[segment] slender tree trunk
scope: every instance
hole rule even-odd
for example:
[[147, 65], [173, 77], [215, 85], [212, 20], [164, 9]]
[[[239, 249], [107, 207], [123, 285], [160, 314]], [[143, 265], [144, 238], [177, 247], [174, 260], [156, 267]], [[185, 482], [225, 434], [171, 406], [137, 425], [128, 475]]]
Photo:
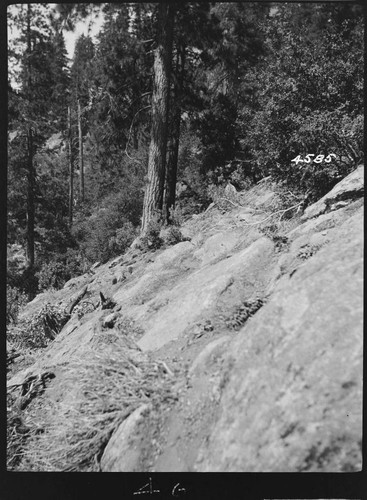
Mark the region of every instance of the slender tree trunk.
[[[26, 224], [26, 254], [27, 264], [23, 276], [24, 282], [27, 290], [28, 300], [32, 300], [35, 295], [34, 270], [35, 258], [35, 179], [34, 156], [34, 148], [33, 133], [31, 125], [29, 123], [27, 133], [27, 201]], [[27, 97], [30, 103], [32, 96], [32, 92], [31, 55], [32, 50], [31, 39], [31, 19], [32, 13], [30, 4], [28, 4], [27, 11], [27, 29], [26, 33], [27, 39], [27, 69], [26, 92]]]
[[68, 110], [68, 149], [69, 171], [69, 225], [71, 228], [73, 221], [73, 209], [74, 187], [74, 169], [73, 165], [72, 144], [71, 118], [71, 110], [69, 105]]
[[81, 111], [80, 102], [78, 99], [78, 123], [79, 145], [79, 161], [80, 183], [80, 198], [81, 202], [84, 202], [84, 172], [83, 151], [83, 137], [82, 132]]
[[31, 127], [30, 129], [29, 127], [27, 141], [27, 150], [28, 156], [27, 167], [27, 253], [27, 267], [31, 269], [34, 267], [35, 257], [35, 238], [34, 234], [35, 218], [35, 205], [34, 201], [35, 183], [35, 174], [33, 160], [33, 139]]
[[[26, 235], [27, 245], [26, 249], [27, 261], [27, 268], [32, 272], [35, 261], [35, 239], [34, 235], [35, 217], [35, 203], [34, 199], [35, 185], [35, 174], [33, 160], [33, 139], [31, 126], [29, 126], [27, 134], [27, 224]], [[32, 48], [31, 45], [31, 5], [28, 3], [27, 12], [27, 50], [28, 54], [27, 73], [27, 90], [30, 98], [32, 82], [31, 72], [30, 57]]]
[[144, 200], [142, 223], [142, 233], [146, 232], [149, 223], [156, 210], [161, 211], [163, 204], [163, 195], [165, 176], [166, 150], [167, 148], [167, 127], [169, 104], [170, 75], [172, 56], [172, 42], [174, 18], [174, 11], [173, 6], [166, 3], [160, 3], [158, 7], [159, 11], [158, 18], [158, 25], [160, 30], [155, 51], [154, 60], [154, 80], [152, 98], [152, 114], [151, 139], [149, 151], [148, 170], [148, 183], [146, 189]]
[[172, 223], [171, 211], [175, 206], [176, 189], [177, 175], [178, 157], [180, 133], [181, 117], [182, 106], [181, 106], [183, 87], [185, 60], [185, 45], [179, 44], [177, 52], [177, 68], [176, 73], [177, 77], [174, 94], [174, 108], [172, 124], [172, 132], [168, 154], [166, 182], [165, 199], [165, 220], [167, 224]]

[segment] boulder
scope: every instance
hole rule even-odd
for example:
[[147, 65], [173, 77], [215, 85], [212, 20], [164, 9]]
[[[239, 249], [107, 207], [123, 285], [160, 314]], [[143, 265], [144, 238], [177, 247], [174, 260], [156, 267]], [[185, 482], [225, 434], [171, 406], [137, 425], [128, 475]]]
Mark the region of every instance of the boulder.
[[211, 430], [209, 439], [202, 446], [194, 469], [201, 472], [256, 472], [345, 472], [361, 470], [363, 342], [363, 209], [361, 208], [340, 227], [337, 235], [310, 260], [306, 262], [280, 290], [276, 290], [269, 301], [239, 333], [229, 350], [225, 375], [227, 382], [222, 395], [220, 416]]
[[139, 465], [142, 452], [142, 448], [143, 442], [142, 435], [137, 429], [143, 421], [150, 409], [150, 405], [144, 404], [138, 408], [123, 421], [114, 433], [108, 443], [101, 459], [101, 468], [102, 472], [133, 472], [140, 471]]
[[113, 328], [114, 325], [119, 315], [117, 312], [114, 312], [110, 314], [103, 318], [102, 324], [104, 328]]
[[242, 233], [238, 231], [228, 231], [215, 234], [206, 240], [203, 246], [194, 253], [194, 257], [201, 260], [204, 265], [211, 263], [216, 260], [222, 258], [232, 250], [241, 241], [241, 237]]
[[301, 219], [304, 221], [308, 219], [316, 217], [324, 213], [339, 209], [340, 208], [346, 206], [347, 200], [352, 201], [363, 196], [364, 192], [364, 165], [359, 165], [356, 169], [341, 181], [333, 187], [334, 188], [323, 197], [315, 203], [308, 207], [306, 209]]
[[229, 198], [230, 199], [235, 198], [237, 194], [237, 190], [233, 184], [230, 183], [229, 182], [225, 188], [224, 193], [225, 197]]
[[[209, 266], [203, 267], [181, 280], [173, 287], [160, 293], [160, 299], [169, 298], [166, 306], [150, 316], [145, 317], [146, 334], [139, 340], [138, 345], [143, 350], [156, 350], [171, 341], [180, 338], [186, 329], [192, 327], [201, 317], [217, 312], [219, 302], [231, 295], [231, 289], [234, 288], [237, 302], [238, 300], [238, 290], [241, 289], [241, 293], [251, 293], [254, 289], [255, 280], [259, 285], [267, 277], [267, 267], [271, 262], [274, 245], [268, 238], [262, 237], [255, 241], [247, 248], [240, 251], [229, 257]], [[223, 241], [222, 237], [219, 241]]]
[[108, 268], [110, 268], [114, 267], [119, 264], [123, 262], [124, 258], [124, 255], [120, 256], [119, 256], [114, 259], [109, 263]]
[[194, 376], [199, 374], [205, 371], [210, 365], [211, 360], [216, 354], [220, 353], [223, 348], [230, 340], [230, 336], [224, 335], [206, 345], [204, 349], [198, 354], [191, 366], [188, 372], [189, 376]]
[[192, 243], [188, 241], [184, 241], [178, 243], [171, 247], [165, 250], [157, 256], [151, 269], [157, 270], [164, 267], [171, 266], [178, 266], [187, 255], [191, 253], [194, 247]]

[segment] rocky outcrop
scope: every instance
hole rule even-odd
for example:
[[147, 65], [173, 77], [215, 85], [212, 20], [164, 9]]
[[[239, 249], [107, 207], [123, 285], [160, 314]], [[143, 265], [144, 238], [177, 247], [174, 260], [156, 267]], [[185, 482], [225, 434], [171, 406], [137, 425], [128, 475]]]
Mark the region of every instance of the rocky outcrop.
[[201, 448], [196, 464], [197, 471], [266, 471], [279, 472], [304, 471], [348, 471], [361, 469], [362, 397], [363, 259], [363, 214], [361, 209], [341, 226], [333, 241], [299, 269], [285, 287], [275, 292], [270, 301], [238, 335], [226, 355], [226, 363], [231, 366], [227, 384], [222, 392], [220, 415], [210, 434], [209, 439]]
[[329, 212], [348, 205], [351, 201], [363, 196], [364, 192], [364, 165], [360, 165], [352, 172], [340, 182], [327, 194], [315, 203], [306, 209], [304, 215], [302, 216], [302, 220], [306, 220], [320, 215], [326, 212]]
[[[141, 453], [140, 442], [137, 447], [136, 441], [141, 441], [142, 436], [139, 430], [139, 426], [143, 421], [150, 409], [149, 405], [145, 404], [138, 408], [123, 421], [111, 437], [105, 449], [101, 459], [101, 468], [102, 472], [136, 472], [140, 470], [140, 465]], [[120, 452], [124, 449], [124, 453]]]
[[[236, 193], [237, 207], [224, 214], [214, 208], [188, 221], [181, 230], [190, 240], [154, 253], [141, 254], [134, 250], [67, 283], [63, 290], [39, 296], [26, 307], [22, 317], [26, 318], [48, 301], [67, 307], [87, 286], [84, 298], [97, 308], [79, 317], [75, 314], [32, 366], [14, 375], [9, 381], [9, 388], [20, 387], [24, 381], [49, 369], [56, 375], [42, 396], [63, 404], [80, 390], [78, 380], [70, 381], [74, 393], [63, 388], [71, 358], [82, 363], [90, 350], [98, 358], [105, 343], [114, 349], [123, 344], [121, 359], [126, 355], [135, 362], [127, 364], [137, 383], [164, 380], [166, 385], [145, 395], [144, 386], [129, 394], [129, 373], [118, 370], [118, 357], [114, 360], [117, 377], [126, 382], [122, 388], [131, 399], [128, 412], [105, 443], [100, 460], [101, 471], [187, 471], [336, 472], [360, 470], [362, 429], [362, 358], [363, 170], [359, 167], [321, 200], [308, 208], [302, 218], [285, 221], [278, 233], [261, 231], [261, 221], [268, 220], [276, 200], [271, 184], [261, 183], [243, 195]], [[106, 366], [100, 373], [99, 387], [108, 382], [120, 394], [113, 373]], [[111, 300], [112, 309], [103, 310], [98, 304], [100, 292]], [[131, 318], [137, 326], [135, 330], [127, 327]], [[256, 307], [247, 314], [249, 305], [257, 303]], [[115, 277], [124, 275], [123, 282]]]
[[[272, 258], [273, 244], [266, 238], [260, 238], [247, 248], [211, 266], [201, 268], [170, 289], [160, 293], [160, 300], [166, 299], [166, 305], [160, 309], [158, 313], [145, 315], [146, 332], [143, 338], [138, 343], [143, 350], [157, 350], [169, 342], [175, 340], [202, 318], [213, 316], [217, 308], [219, 299], [230, 296], [231, 288], [236, 289], [238, 296], [237, 301], [240, 300], [239, 293], [240, 287], [242, 296], [250, 295], [255, 292], [255, 287], [250, 283], [257, 278], [260, 287], [260, 282], [265, 279]], [[234, 299], [227, 298], [227, 308]]]

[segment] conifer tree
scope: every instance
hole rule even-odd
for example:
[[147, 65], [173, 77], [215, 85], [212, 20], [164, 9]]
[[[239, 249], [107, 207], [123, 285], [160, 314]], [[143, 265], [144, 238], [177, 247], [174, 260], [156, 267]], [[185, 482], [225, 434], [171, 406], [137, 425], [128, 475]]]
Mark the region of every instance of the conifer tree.
[[[10, 16], [10, 25], [15, 26], [19, 33], [18, 39], [14, 42], [18, 49], [10, 53], [17, 58], [17, 64], [21, 66], [21, 71], [12, 76], [13, 80], [11, 85], [15, 85], [19, 88], [12, 92], [14, 105], [13, 114], [9, 116], [9, 131], [13, 139], [10, 152], [15, 154], [9, 157], [8, 167], [12, 172], [11, 179], [25, 179], [25, 183], [20, 188], [26, 200], [26, 212], [19, 222], [24, 228], [24, 234], [27, 262], [27, 276], [33, 281], [36, 259], [35, 251], [37, 206], [39, 199], [40, 187], [37, 182], [37, 169], [36, 156], [43, 146], [44, 142], [51, 134], [62, 130], [66, 114], [63, 105], [67, 83], [67, 73], [65, 65], [65, 48], [61, 34], [57, 34], [53, 37], [51, 25], [47, 22], [47, 7], [43, 5], [33, 4], [14, 6]], [[34, 292], [33, 284], [28, 290], [30, 298]], [[12, 186], [9, 188], [9, 199], [12, 195]]]
[[163, 195], [165, 175], [167, 141], [170, 85], [172, 58], [172, 42], [174, 19], [175, 14], [174, 7], [170, 4], [162, 3], [158, 5], [157, 22], [158, 31], [156, 45], [154, 52], [154, 78], [152, 100], [152, 112], [151, 139], [149, 151], [148, 170], [148, 182], [145, 193], [142, 222], [142, 226], [141, 230], [143, 234], [147, 231], [149, 223], [154, 215], [155, 211], [162, 211], [163, 205]]

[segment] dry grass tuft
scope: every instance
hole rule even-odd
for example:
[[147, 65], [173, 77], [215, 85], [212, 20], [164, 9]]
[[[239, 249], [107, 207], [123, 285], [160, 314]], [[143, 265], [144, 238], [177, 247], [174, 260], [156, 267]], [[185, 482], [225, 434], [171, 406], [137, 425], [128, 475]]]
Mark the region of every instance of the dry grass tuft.
[[99, 352], [89, 351], [80, 359], [74, 359], [66, 367], [58, 387], [50, 387], [43, 396], [34, 401], [28, 417], [35, 427], [44, 431], [33, 432], [27, 441], [21, 463], [17, 470], [36, 471], [73, 471], [88, 472], [99, 471], [99, 461], [113, 431], [130, 413], [143, 403], [149, 401], [152, 405], [153, 409], [165, 402], [171, 401], [175, 398], [171, 391], [171, 381], [160, 364], [152, 361], [136, 348], [132, 348], [128, 343], [122, 339], [117, 342], [102, 346]]

